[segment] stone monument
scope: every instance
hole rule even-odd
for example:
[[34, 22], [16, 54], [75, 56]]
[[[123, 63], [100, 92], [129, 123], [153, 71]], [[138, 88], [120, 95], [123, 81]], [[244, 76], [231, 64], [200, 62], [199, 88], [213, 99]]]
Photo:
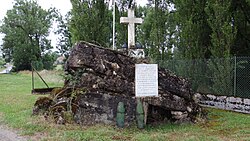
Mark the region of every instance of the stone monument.
[[[136, 121], [138, 128], [143, 128], [146, 122], [150, 124], [155, 122], [160, 123], [167, 121], [178, 122], [196, 122], [203, 114], [202, 108], [194, 101], [191, 89], [191, 85], [188, 80], [177, 76], [167, 70], [162, 68], [158, 68], [157, 64], [149, 64], [149, 60], [145, 59], [145, 55], [143, 49], [135, 44], [135, 24], [141, 24], [143, 20], [134, 16], [134, 9], [130, 6], [128, 10], [128, 17], [121, 17], [120, 22], [128, 24], [128, 56], [118, 51], [109, 49], [83, 41], [78, 43], [72, 48], [71, 53], [65, 64], [65, 72], [67, 75], [63, 88], [54, 89], [51, 93], [49, 97], [43, 97], [37, 100], [33, 109], [33, 114], [37, 114], [44, 112], [43, 114], [49, 113], [54, 119], [56, 123], [64, 124], [68, 122], [65, 113], [71, 113], [74, 121], [82, 125], [89, 125], [101, 123], [114, 125], [115, 123], [119, 127], [125, 127], [130, 125]], [[144, 58], [144, 59], [136, 59], [138, 58]]]

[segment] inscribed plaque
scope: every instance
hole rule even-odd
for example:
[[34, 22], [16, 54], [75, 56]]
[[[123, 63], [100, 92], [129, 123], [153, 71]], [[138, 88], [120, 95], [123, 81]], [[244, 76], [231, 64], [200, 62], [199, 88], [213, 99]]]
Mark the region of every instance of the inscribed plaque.
[[154, 96], [158, 96], [158, 65], [156, 64], [136, 64], [135, 67], [135, 89], [136, 97], [143, 97]]

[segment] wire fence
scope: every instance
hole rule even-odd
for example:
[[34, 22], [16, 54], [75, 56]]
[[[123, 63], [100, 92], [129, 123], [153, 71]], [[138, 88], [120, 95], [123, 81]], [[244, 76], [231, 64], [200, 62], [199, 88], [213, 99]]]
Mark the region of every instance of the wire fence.
[[158, 62], [159, 66], [163, 67], [170, 70], [176, 74], [176, 75], [188, 78], [191, 81], [193, 90], [197, 92], [209, 94], [240, 97], [245, 98], [250, 98], [250, 57], [234, 57], [230, 58], [218, 58], [210, 59], [188, 60], [171, 60]]
[[[192, 85], [192, 89], [196, 92], [207, 94], [221, 95], [228, 96], [232, 96], [246, 98], [250, 98], [250, 57], [233, 57], [231, 58], [218, 58], [208, 59], [186, 60], [170, 60], [158, 62], [159, 66], [170, 70], [176, 74], [176, 75], [181, 76], [187, 78], [191, 81]], [[50, 61], [49, 63], [33, 62], [32, 65], [36, 70], [49, 69], [57, 69], [58, 65], [54, 65]], [[59, 70], [63, 70], [63, 68]]]

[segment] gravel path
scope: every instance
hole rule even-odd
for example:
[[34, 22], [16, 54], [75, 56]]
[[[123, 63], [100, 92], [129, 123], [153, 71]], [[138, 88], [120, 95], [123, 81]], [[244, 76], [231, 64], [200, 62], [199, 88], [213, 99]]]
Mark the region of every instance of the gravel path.
[[26, 139], [25, 138], [18, 135], [17, 132], [13, 131], [2, 125], [0, 125], [0, 141], [24, 141], [28, 140]]

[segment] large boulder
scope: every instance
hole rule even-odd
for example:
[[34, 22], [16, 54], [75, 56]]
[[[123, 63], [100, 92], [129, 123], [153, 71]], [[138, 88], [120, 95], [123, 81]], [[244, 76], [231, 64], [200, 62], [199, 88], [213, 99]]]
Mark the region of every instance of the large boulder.
[[117, 106], [119, 102], [123, 102], [125, 106], [125, 124], [128, 125], [136, 120], [136, 105], [138, 100], [143, 102], [145, 117], [148, 123], [168, 121], [181, 122], [196, 122], [203, 114], [202, 108], [194, 101], [190, 83], [187, 79], [176, 76], [168, 70], [163, 68], [158, 68], [158, 77], [159, 97], [155, 97], [135, 98], [135, 64], [145, 63], [149, 63], [149, 60], [145, 59], [138, 59], [127, 56], [120, 52], [101, 47], [87, 42], [79, 42], [74, 47], [65, 65], [66, 78], [64, 87], [61, 91], [70, 88], [71, 91], [67, 93], [58, 91], [59, 92], [53, 94], [54, 100], [52, 107], [56, 105], [56, 103], [64, 101], [74, 105], [75, 109], [73, 113], [74, 119], [76, 122], [85, 125], [99, 123], [115, 124], [116, 122]]

